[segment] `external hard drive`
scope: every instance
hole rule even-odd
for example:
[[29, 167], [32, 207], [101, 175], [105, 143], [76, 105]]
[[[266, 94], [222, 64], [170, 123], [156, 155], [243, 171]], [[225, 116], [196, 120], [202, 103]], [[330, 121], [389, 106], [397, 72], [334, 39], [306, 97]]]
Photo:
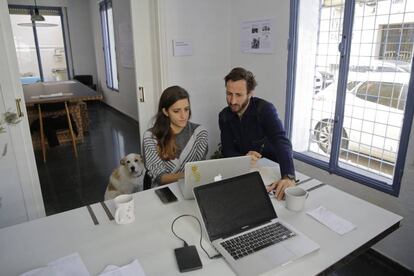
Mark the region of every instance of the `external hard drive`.
[[180, 272], [185, 272], [194, 270], [202, 268], [202, 264], [195, 246], [188, 246], [186, 247], [176, 248], [175, 250], [175, 254], [177, 262]]

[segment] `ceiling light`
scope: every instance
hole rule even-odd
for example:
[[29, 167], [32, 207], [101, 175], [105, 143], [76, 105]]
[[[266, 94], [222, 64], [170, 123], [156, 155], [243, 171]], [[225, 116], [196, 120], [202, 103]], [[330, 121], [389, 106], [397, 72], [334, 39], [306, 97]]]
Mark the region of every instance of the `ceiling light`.
[[36, 0], [35, 1], [35, 10], [34, 14], [31, 15], [31, 21], [45, 21], [45, 18], [41, 15], [40, 15], [36, 2]]

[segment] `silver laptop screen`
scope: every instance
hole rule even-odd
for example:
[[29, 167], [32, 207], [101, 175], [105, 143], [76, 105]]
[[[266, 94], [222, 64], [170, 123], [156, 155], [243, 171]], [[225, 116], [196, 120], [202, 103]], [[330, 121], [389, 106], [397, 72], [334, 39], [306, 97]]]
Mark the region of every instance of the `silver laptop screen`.
[[243, 231], [269, 221], [277, 217], [259, 172], [250, 173], [194, 188], [194, 193], [209, 236], [211, 241], [229, 236]]

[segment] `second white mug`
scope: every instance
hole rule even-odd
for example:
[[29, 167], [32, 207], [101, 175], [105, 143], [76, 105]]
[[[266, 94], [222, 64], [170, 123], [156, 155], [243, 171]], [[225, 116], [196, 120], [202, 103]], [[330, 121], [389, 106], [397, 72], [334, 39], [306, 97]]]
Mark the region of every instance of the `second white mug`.
[[285, 189], [285, 194], [286, 208], [293, 211], [300, 211], [304, 210], [305, 202], [309, 194], [307, 191], [300, 187], [294, 186], [296, 187], [290, 187]]

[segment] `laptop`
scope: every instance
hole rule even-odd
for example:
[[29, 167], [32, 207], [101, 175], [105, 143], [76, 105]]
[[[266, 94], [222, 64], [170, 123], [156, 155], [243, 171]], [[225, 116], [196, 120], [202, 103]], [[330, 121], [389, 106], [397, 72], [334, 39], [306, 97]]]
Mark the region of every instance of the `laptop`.
[[224, 258], [238, 275], [257, 275], [277, 267], [285, 265], [320, 248], [319, 245], [286, 223], [279, 220], [263, 182], [259, 172], [252, 172], [206, 185], [199, 186], [194, 188], [195, 197], [205, 229], [208, 235], [209, 240], [216, 249]]
[[184, 199], [194, 199], [193, 188], [197, 186], [213, 182], [219, 180], [225, 179], [243, 174], [245, 174], [250, 171], [251, 156], [242, 156], [238, 157], [225, 158], [191, 162], [185, 163], [184, 174], [184, 179], [180, 179], [178, 183]]

